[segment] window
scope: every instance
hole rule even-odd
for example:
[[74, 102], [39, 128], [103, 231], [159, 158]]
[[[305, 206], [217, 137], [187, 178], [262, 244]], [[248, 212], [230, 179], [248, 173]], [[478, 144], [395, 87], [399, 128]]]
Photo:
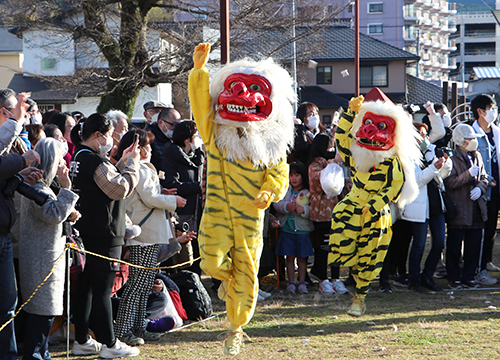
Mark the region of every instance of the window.
[[322, 118], [322, 123], [327, 126], [330, 126], [332, 121], [332, 116], [330, 115], [323, 115]]
[[388, 82], [387, 65], [380, 65], [376, 66], [360, 66], [360, 87], [373, 87], [377, 86], [380, 87], [384, 87], [388, 86]]
[[383, 3], [368, 3], [368, 13], [383, 13]]
[[56, 70], [56, 66], [57, 62], [55, 58], [41, 58], [41, 70]]
[[316, 71], [317, 69], [317, 84], [332, 84], [332, 67], [330, 66], [317, 66]]
[[383, 34], [383, 24], [381, 23], [377, 23], [379, 24], [368, 24], [368, 34]]

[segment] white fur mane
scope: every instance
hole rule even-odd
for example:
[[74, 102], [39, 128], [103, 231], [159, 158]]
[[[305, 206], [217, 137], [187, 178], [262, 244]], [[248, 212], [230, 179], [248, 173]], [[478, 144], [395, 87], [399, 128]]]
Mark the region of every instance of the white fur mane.
[[401, 106], [395, 106], [393, 103], [378, 101], [365, 102], [354, 119], [350, 133], [355, 138], [356, 133], [362, 125], [362, 119], [367, 112], [389, 116], [396, 120], [395, 141], [394, 147], [387, 151], [371, 151], [361, 147], [354, 142], [350, 149], [357, 169], [362, 172], [366, 172], [370, 168], [382, 162], [383, 160], [396, 154], [401, 162], [404, 171], [405, 179], [401, 195], [398, 201], [398, 207], [403, 208], [405, 204], [412, 202], [417, 196], [419, 191], [415, 176], [415, 164], [421, 165], [421, 154], [417, 140], [419, 136], [410, 119]]
[[286, 157], [287, 150], [293, 146], [294, 136], [294, 117], [292, 103], [296, 97], [292, 87], [293, 83], [289, 73], [270, 58], [265, 60], [256, 62], [248, 59], [237, 61], [224, 66], [215, 75], [210, 84], [210, 93], [212, 100], [212, 109], [216, 108], [218, 96], [224, 89], [224, 81], [230, 75], [235, 73], [256, 74], [264, 77], [271, 83], [272, 89], [270, 98], [272, 102], [272, 111], [267, 119], [257, 122], [240, 122], [223, 119], [215, 111], [214, 122], [218, 124], [215, 136], [218, 147], [224, 152], [227, 159], [233, 161], [250, 161], [256, 166], [273, 167]]

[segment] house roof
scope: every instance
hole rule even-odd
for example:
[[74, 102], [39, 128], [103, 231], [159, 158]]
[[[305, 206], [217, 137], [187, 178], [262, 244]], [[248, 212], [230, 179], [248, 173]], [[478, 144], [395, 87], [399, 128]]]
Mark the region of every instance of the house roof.
[[[354, 29], [343, 26], [329, 26], [318, 31], [308, 34], [306, 29], [302, 27], [297, 27], [297, 54], [298, 60], [306, 61], [310, 59], [317, 61], [354, 61]], [[238, 59], [247, 56], [254, 58], [265, 58], [270, 56], [280, 61], [289, 62], [292, 57], [292, 50], [291, 33], [287, 31], [280, 32], [273, 30], [249, 35], [233, 46], [231, 56]], [[417, 61], [421, 57], [361, 33], [360, 34], [360, 61], [367, 61]]]
[[407, 89], [407, 96], [406, 103], [415, 104], [423, 104], [429, 101], [436, 103], [442, 103], [442, 88], [439, 86], [406, 73]]
[[331, 92], [319, 86], [302, 86], [299, 90], [299, 96], [300, 102], [308, 101], [313, 103], [317, 105], [320, 109], [325, 108], [337, 108], [341, 107], [346, 108], [348, 107], [349, 101], [345, 98]]
[[55, 90], [50, 88], [50, 84], [38, 78], [34, 77], [23, 76], [23, 74], [15, 74], [8, 86], [17, 93], [22, 92], [31, 92], [31, 98], [38, 103], [42, 104], [47, 103], [57, 104], [70, 103], [74, 103], [78, 95], [78, 92], [76, 88], [65, 87], [60, 90]]
[[21, 39], [9, 32], [9, 28], [5, 27], [0, 27], [0, 53], [5, 52], [23, 52], [23, 43], [22, 39]]
[[473, 67], [469, 80], [491, 79], [496, 79], [500, 78], [500, 67]]

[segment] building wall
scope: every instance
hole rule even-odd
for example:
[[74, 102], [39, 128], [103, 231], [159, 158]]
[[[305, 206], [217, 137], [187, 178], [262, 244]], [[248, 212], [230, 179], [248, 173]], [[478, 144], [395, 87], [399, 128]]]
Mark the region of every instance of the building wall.
[[0, 88], [6, 88], [9, 84], [13, 77], [15, 73], [19, 73], [23, 71], [23, 53], [4, 53], [0, 52]]

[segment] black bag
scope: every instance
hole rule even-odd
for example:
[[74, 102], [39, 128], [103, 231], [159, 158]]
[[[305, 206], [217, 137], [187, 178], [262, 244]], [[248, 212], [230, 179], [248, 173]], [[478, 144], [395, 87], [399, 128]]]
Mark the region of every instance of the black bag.
[[[84, 270], [86, 262], [86, 253], [82, 252], [72, 249], [70, 249], [70, 273], [80, 273]], [[77, 230], [74, 230], [74, 234], [66, 236], [66, 242], [72, 245], [81, 250], [85, 250], [84, 246], [83, 241], [80, 236], [76, 234]]]
[[211, 316], [213, 313], [211, 298], [201, 282], [200, 277], [195, 273], [185, 270], [183, 270], [175, 274], [169, 276], [176, 283], [180, 290], [180, 295], [183, 306], [187, 314], [189, 320], [198, 320], [205, 319]]

